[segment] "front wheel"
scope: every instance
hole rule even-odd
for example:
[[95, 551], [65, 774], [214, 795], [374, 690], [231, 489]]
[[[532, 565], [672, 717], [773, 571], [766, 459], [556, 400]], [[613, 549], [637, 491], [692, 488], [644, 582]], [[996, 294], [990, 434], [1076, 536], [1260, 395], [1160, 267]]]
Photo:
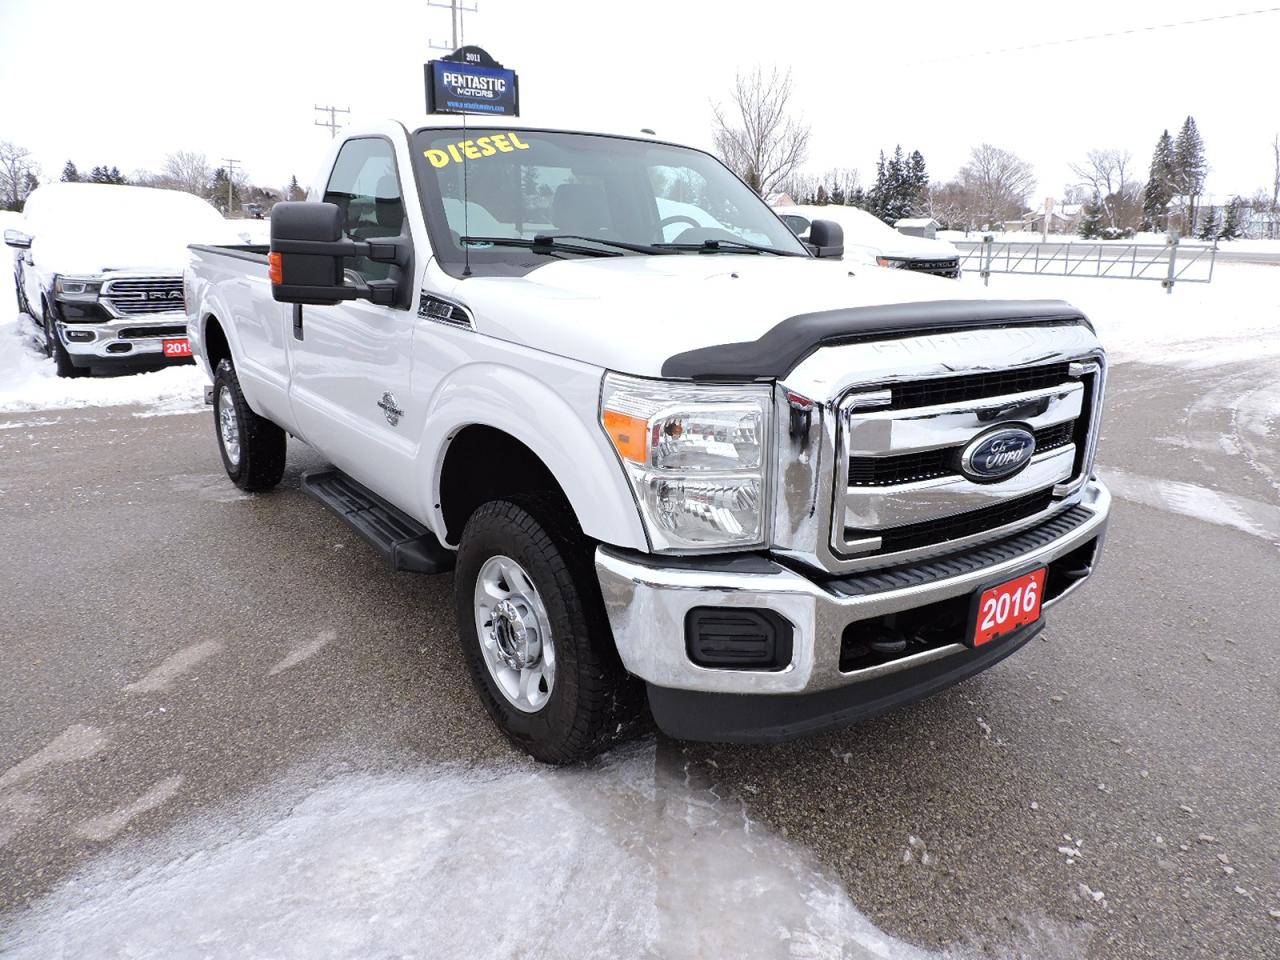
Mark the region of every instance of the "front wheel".
[[280, 482], [284, 472], [287, 438], [285, 432], [276, 424], [256, 414], [248, 405], [243, 395], [234, 366], [229, 359], [222, 359], [216, 367], [213, 387], [215, 425], [221, 456], [228, 476], [241, 489], [252, 492], [270, 489]]
[[53, 357], [57, 376], [61, 378], [76, 378], [88, 376], [90, 372], [89, 368], [77, 367], [73, 362], [69, 353], [58, 337], [56, 323], [46, 309], [44, 316], [44, 327], [46, 356]]
[[577, 526], [563, 517], [555, 505], [517, 503], [498, 499], [476, 509], [463, 530], [455, 574], [455, 592], [459, 637], [472, 678], [491, 717], [513, 743], [544, 763], [566, 764], [589, 758], [609, 743], [614, 732], [629, 724], [633, 695], [613, 648], [608, 626]]

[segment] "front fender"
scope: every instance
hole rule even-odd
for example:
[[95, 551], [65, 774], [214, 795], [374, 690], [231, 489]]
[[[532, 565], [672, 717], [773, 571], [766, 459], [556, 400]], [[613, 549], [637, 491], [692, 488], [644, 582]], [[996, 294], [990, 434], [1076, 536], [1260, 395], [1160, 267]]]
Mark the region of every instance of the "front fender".
[[464, 428], [477, 424], [506, 432], [534, 452], [553, 475], [569, 501], [585, 534], [606, 544], [646, 551], [649, 547], [632, 492], [612, 447], [597, 421], [602, 370], [573, 361], [545, 355], [528, 370], [497, 362], [475, 362], [452, 371], [434, 392], [419, 449], [419, 467], [431, 477], [422, 514], [430, 517], [432, 527], [442, 535], [446, 528], [440, 497], [442, 469], [450, 442]]

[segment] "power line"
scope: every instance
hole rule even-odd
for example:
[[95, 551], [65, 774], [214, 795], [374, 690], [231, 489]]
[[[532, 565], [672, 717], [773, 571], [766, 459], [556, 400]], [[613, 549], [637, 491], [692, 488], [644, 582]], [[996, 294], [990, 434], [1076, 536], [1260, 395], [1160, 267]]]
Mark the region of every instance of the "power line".
[[451, 45], [447, 47], [429, 39], [428, 44], [431, 49], [453, 51], [460, 47], [460, 31], [464, 34], [463, 16], [467, 13], [479, 12], [476, 4], [469, 7], [459, 4], [459, 0], [448, 0], [448, 2], [436, 2], [436, 0], [427, 0], [427, 7], [447, 9], [451, 10]]
[[315, 120], [314, 125], [330, 128], [331, 138], [336, 138], [337, 131], [343, 125], [336, 122], [336, 114], [340, 113], [349, 114], [350, 112], [349, 108], [338, 108], [332, 105], [324, 106], [317, 105], [312, 109], [323, 113], [327, 112], [329, 116], [327, 120]]
[[962, 54], [920, 61], [907, 66], [917, 66], [1012, 53], [1154, 32], [1163, 30], [1274, 13], [1280, 13], [1280, 7], [1270, 7], [1216, 15], [1181, 21], [1145, 25], [1101, 33], [1044, 41], [968, 54]]
[[235, 167], [240, 161], [237, 159], [225, 158], [221, 158], [222, 162], [226, 164], [228, 172], [227, 176], [228, 184], [228, 199], [227, 216], [230, 217], [233, 211], [233, 191]]

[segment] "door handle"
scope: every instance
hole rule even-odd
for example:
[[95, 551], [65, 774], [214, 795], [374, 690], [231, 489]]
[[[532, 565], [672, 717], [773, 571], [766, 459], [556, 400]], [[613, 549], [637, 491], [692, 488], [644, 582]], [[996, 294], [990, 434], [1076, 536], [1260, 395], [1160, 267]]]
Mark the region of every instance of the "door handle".
[[300, 341], [304, 339], [303, 326], [303, 308], [302, 304], [293, 304], [293, 335], [295, 339]]

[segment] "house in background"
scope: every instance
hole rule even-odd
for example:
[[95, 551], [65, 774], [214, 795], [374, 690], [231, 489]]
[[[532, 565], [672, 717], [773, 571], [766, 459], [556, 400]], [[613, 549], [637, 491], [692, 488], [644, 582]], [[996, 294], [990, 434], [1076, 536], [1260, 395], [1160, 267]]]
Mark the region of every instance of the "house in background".
[[[1082, 210], [1082, 204], [1065, 203], [1056, 206], [1049, 214], [1048, 234], [1074, 234], [1078, 231]], [[1043, 209], [1026, 212], [1020, 219], [1004, 221], [1003, 227], [1006, 232], [1029, 232], [1039, 233], [1043, 232], [1045, 215]]]
[[893, 226], [901, 233], [908, 236], [914, 236], [929, 239], [936, 239], [936, 232], [940, 224], [932, 218], [926, 217], [919, 218], [903, 218], [896, 221]]

